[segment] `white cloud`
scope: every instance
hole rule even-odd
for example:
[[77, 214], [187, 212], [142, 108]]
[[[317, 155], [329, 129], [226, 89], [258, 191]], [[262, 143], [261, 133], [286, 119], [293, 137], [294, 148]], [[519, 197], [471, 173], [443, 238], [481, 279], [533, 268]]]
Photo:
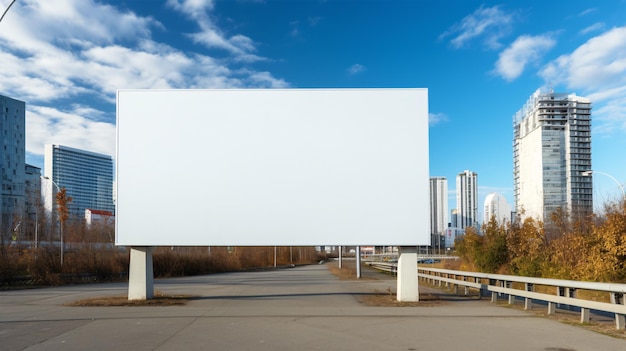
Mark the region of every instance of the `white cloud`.
[[586, 9], [579, 13], [579, 17], [580, 15], [581, 17], [586, 15], [597, 11], [597, 9], [595, 8], [590, 8]]
[[256, 72], [250, 75], [249, 79], [254, 86], [269, 88], [286, 88], [290, 85], [285, 81], [281, 79], [274, 78], [269, 72]]
[[[115, 126], [110, 123], [95, 121], [78, 115], [77, 112], [85, 112], [83, 111], [71, 111], [65, 112], [49, 107], [27, 106], [26, 121], [26, 149], [35, 154], [43, 154], [43, 144], [52, 143], [75, 147], [90, 151], [111, 155], [115, 155]], [[40, 153], [34, 153], [33, 150], [41, 149]]]
[[576, 89], [580, 88], [593, 89], [605, 89], [623, 85], [626, 81], [626, 26], [610, 30], [589, 40], [578, 48], [571, 54], [563, 55], [547, 65], [541, 72], [544, 79], [557, 83], [564, 83], [568, 86]]
[[365, 71], [367, 68], [364, 66], [360, 64], [354, 64], [347, 69], [347, 70], [350, 75], [354, 75]]
[[448, 116], [442, 113], [429, 113], [429, 126], [433, 126], [442, 122], [444, 122], [448, 121]]
[[235, 33], [227, 37], [211, 21], [208, 14], [214, 6], [212, 1], [195, 0], [167, 2], [174, 8], [192, 19], [193, 23], [210, 29], [202, 32], [222, 44], [230, 56], [218, 58], [195, 52], [185, 51], [154, 40], [152, 30], [168, 31], [163, 24], [151, 17], [143, 17], [132, 12], [89, 0], [29, 1], [17, 1], [0, 25], [0, 93], [23, 101], [27, 104], [26, 150], [29, 155], [42, 155], [44, 143], [54, 143], [114, 155], [115, 149], [115, 91], [122, 88], [208, 88], [285, 87], [289, 84], [265, 71], [259, 72], [247, 65], [265, 59], [255, 54], [255, 43], [243, 34]]
[[530, 36], [524, 35], [517, 38], [510, 46], [500, 53], [498, 61], [496, 62], [495, 73], [499, 75], [508, 81], [512, 81], [521, 75], [527, 65], [538, 61], [543, 55], [547, 51], [555, 45], [556, 41], [547, 35], [535, 36]]
[[322, 19], [322, 17], [318, 16], [309, 16], [307, 20], [308, 24], [313, 27], [318, 25]]
[[196, 19], [206, 16], [207, 11], [210, 11], [214, 9], [214, 4], [213, 0], [168, 0], [167, 5], [178, 11]]
[[604, 29], [605, 25], [603, 22], [598, 22], [581, 30], [579, 33], [585, 35], [583, 34], [587, 34], [591, 32], [599, 31]]
[[591, 98], [594, 105], [593, 116], [594, 120], [600, 123], [594, 123], [594, 131], [608, 132], [616, 128], [626, 129], [626, 26], [612, 29], [592, 38], [577, 48], [570, 54], [563, 55], [544, 66], [540, 73], [544, 80], [552, 85], [562, 84], [570, 91], [578, 90], [578, 94]]
[[265, 60], [264, 58], [250, 54], [257, 50], [252, 39], [239, 33], [229, 37], [214, 23], [208, 13], [214, 9], [214, 2], [211, 0], [168, 0], [167, 4], [175, 10], [182, 13], [195, 21], [200, 28], [200, 32], [188, 34], [193, 41], [209, 48], [215, 48], [225, 50], [234, 55], [236, 61], [252, 62]]
[[514, 14], [504, 12], [499, 6], [495, 6], [487, 8], [481, 6], [471, 14], [463, 18], [460, 23], [456, 23], [439, 37], [441, 39], [448, 37], [453, 37], [450, 42], [457, 49], [462, 47], [472, 40], [480, 37], [484, 37], [484, 42], [487, 47], [491, 49], [497, 49], [502, 46], [498, 41], [510, 32], [514, 18]]

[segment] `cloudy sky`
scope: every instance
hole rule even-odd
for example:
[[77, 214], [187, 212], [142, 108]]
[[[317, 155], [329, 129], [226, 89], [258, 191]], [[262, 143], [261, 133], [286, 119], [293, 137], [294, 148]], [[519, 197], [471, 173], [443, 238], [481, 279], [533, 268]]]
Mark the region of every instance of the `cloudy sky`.
[[[453, 209], [456, 174], [466, 169], [478, 172], [480, 205], [488, 192], [501, 192], [512, 204], [512, 118], [534, 91], [540, 88], [590, 97], [593, 103], [593, 169], [612, 175], [620, 184], [626, 182], [626, 68], [626, 0], [602, 1], [542, 1], [504, 2], [463, 0], [426, 1], [340, 0], [162, 0], [101, 1], [85, 0], [17, 0], [0, 23], [0, 94], [26, 102], [26, 138], [27, 162], [43, 168], [44, 143], [54, 143], [111, 155], [115, 155], [115, 90], [133, 88], [312, 88], [339, 87], [424, 87], [429, 89], [430, 129], [430, 175], [448, 177]], [[610, 177], [594, 176], [596, 203], [613, 199], [622, 192]], [[0, 0], [0, 13], [8, 7], [12, 0]]]

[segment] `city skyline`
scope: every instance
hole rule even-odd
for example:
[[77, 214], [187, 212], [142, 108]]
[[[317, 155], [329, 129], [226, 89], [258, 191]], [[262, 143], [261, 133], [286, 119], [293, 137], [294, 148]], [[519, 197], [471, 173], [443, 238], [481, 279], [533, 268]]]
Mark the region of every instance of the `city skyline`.
[[[626, 148], [626, 66], [622, 63], [626, 52], [626, 1], [614, 1], [597, 4], [580, 1], [546, 3], [532, 0], [517, 5], [488, 1], [443, 2], [438, 4], [404, 1], [207, 1], [151, 1], [122, 3], [69, 0], [55, 4], [44, 1], [16, 1], [0, 24], [0, 94], [26, 102], [26, 162], [43, 168], [44, 143], [58, 144], [115, 156], [115, 90], [131, 88], [301, 88], [416, 87], [429, 89], [430, 131], [430, 176], [452, 179], [465, 168], [478, 173], [478, 219], [486, 194], [498, 191], [513, 206], [513, 184], [512, 127], [514, 114], [535, 90], [541, 88], [588, 97], [592, 103], [592, 169], [612, 175], [623, 185], [626, 180], [626, 164], [614, 160], [614, 151]], [[620, 197], [622, 192], [612, 179], [601, 175], [594, 176], [594, 206]], [[449, 187], [449, 210], [455, 207], [456, 189]], [[4, 11], [11, 1], [0, 0], [0, 11]]]

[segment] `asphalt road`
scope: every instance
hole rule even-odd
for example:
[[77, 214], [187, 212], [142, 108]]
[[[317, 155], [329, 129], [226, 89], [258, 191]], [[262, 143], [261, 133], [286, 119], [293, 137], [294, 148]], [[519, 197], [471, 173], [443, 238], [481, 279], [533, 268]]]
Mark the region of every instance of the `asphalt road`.
[[[626, 341], [536, 316], [527, 312], [493, 305], [486, 299], [454, 299], [417, 307], [371, 307], [360, 303], [358, 299], [395, 291], [396, 282], [392, 279], [337, 280], [330, 272], [325, 264], [271, 271], [235, 273], [157, 280], [154, 289], [167, 294], [186, 294], [196, 296], [185, 306], [123, 307], [67, 307], [65, 303], [92, 297], [116, 296], [126, 294], [128, 284], [99, 284], [0, 292], [0, 350], [360, 350], [512, 350], [568, 351], [626, 350]], [[421, 286], [420, 292], [433, 292]]]

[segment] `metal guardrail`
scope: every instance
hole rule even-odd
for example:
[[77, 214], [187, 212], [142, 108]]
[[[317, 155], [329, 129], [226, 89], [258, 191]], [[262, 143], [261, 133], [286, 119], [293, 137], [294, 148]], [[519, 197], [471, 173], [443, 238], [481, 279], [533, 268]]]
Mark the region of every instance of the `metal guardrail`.
[[381, 271], [395, 275], [397, 274], [397, 264], [395, 263], [386, 262], [372, 261], [364, 261], [363, 263], [377, 270]]
[[[451, 288], [457, 293], [459, 286], [465, 287], [465, 295], [469, 294], [469, 288], [478, 289], [481, 295], [491, 293], [491, 301], [495, 303], [501, 294], [508, 295], [508, 304], [513, 304], [516, 297], [524, 298], [524, 309], [531, 309], [534, 301], [546, 301], [549, 315], [555, 314], [557, 305], [561, 304], [580, 308], [580, 323], [590, 322], [590, 310], [614, 313], [615, 317], [616, 329], [623, 331], [626, 327], [626, 284], [588, 282], [493, 274], [459, 271], [422, 267], [418, 266], [418, 278], [423, 280], [430, 281], [435, 285], [443, 286], [444, 282], [446, 287]], [[595, 291], [610, 294], [610, 303], [606, 302], [594, 301], [577, 298], [577, 290]], [[396, 263], [378, 262], [365, 262], [373, 268], [394, 274], [398, 272]], [[554, 287], [555, 294], [542, 293], [534, 291], [536, 286]], [[523, 283], [523, 289], [514, 288], [512, 283]]]
[[[397, 253], [375, 254], [362, 254], [364, 260], [368, 260], [393, 259], [397, 259], [400, 255], [396, 252]], [[458, 256], [443, 254], [418, 254], [417, 256], [418, 260], [423, 259], [430, 259], [445, 260], [450, 259], [455, 260], [459, 258]]]

